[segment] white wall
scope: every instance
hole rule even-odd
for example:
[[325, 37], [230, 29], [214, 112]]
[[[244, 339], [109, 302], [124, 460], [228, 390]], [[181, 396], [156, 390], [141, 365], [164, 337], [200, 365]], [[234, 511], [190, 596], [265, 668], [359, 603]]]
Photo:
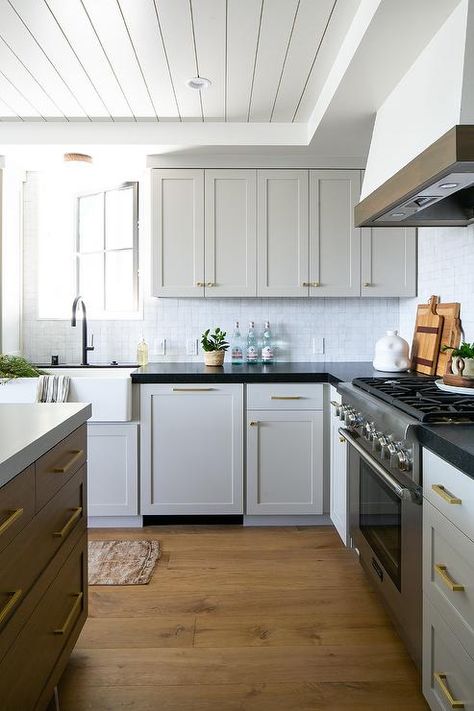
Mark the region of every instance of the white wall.
[[[168, 343], [167, 360], [193, 360], [185, 351], [187, 339], [197, 339], [205, 328], [217, 325], [231, 331], [235, 319], [240, 320], [245, 330], [250, 319], [255, 320], [260, 331], [264, 320], [270, 319], [279, 348], [278, 355], [281, 360], [372, 360], [375, 341], [387, 328], [398, 328], [398, 299], [323, 298], [315, 299], [226, 299], [219, 300], [188, 299], [160, 299], [145, 297], [144, 319], [139, 321], [91, 321], [90, 332], [94, 332], [96, 350], [90, 354], [90, 362], [135, 361], [137, 343], [142, 332], [149, 343], [151, 359], [158, 360], [156, 342], [165, 337]], [[40, 222], [38, 216], [39, 176], [35, 173], [29, 173], [25, 187], [24, 210], [24, 319], [23, 338], [25, 355], [35, 362], [49, 362], [51, 354], [59, 354], [62, 362], [80, 362], [81, 328], [72, 329], [67, 320], [41, 320], [37, 319], [38, 288], [37, 247]], [[312, 337], [325, 338], [325, 354], [312, 355]]]
[[[472, 56], [474, 52], [474, 4], [469, 0], [462, 0], [377, 112], [361, 195], [364, 198], [452, 127], [460, 123], [474, 123], [474, 92]], [[400, 50], [403, 51], [403, 37], [400, 37]]]
[[461, 318], [467, 340], [474, 343], [474, 224], [466, 228], [420, 228], [418, 232], [418, 284], [419, 296], [415, 299], [400, 299], [400, 332], [410, 343], [412, 337], [417, 303], [427, 301], [431, 295], [439, 295], [443, 302], [457, 301], [461, 303]]

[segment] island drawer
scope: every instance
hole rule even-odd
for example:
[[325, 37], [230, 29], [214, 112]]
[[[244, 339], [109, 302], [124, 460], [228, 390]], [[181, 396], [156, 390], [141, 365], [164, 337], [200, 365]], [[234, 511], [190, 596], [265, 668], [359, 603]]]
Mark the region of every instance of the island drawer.
[[32, 519], [28, 526], [23, 529], [14, 540], [0, 555], [0, 632], [13, 614], [21, 605], [31, 587], [53, 557], [73, 533], [79, 529], [86, 530], [85, 505], [86, 498], [85, 485], [85, 468], [83, 468], [69, 481], [59, 494]]
[[36, 463], [36, 511], [40, 510], [59, 490], [85, 463], [87, 455], [87, 430], [86, 425], [82, 425], [40, 458]]
[[423, 489], [424, 497], [456, 526], [472, 540], [474, 540], [474, 480], [429, 450], [423, 449]]
[[36, 706], [36, 701], [47, 683], [58, 682], [49, 678], [51, 670], [72, 635], [77, 635], [87, 615], [86, 597], [85, 593], [87, 582], [87, 535], [83, 535], [38, 604], [31, 618], [18, 635], [0, 665], [0, 695], [2, 711], [32, 711]]
[[5, 549], [12, 540], [28, 523], [34, 515], [35, 511], [35, 467], [32, 465], [19, 474], [0, 489], [0, 552]]
[[266, 384], [249, 384], [247, 387], [247, 409], [256, 410], [322, 410], [324, 401], [323, 395], [324, 389], [323, 384], [313, 383], [282, 383]]

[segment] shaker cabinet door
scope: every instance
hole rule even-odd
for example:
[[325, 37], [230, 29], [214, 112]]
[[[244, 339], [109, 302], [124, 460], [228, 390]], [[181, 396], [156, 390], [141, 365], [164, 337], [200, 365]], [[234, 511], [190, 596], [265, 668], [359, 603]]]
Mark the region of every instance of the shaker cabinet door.
[[179, 297], [204, 295], [204, 170], [162, 169], [154, 169], [152, 175], [151, 200], [152, 204], [153, 296]]
[[330, 415], [330, 518], [345, 546], [349, 544], [348, 509], [347, 452], [347, 443], [339, 434], [339, 428], [342, 424], [340, 419], [336, 414], [337, 405], [341, 403], [341, 397], [334, 387], [330, 385], [330, 398], [331, 402]]
[[257, 291], [256, 278], [256, 170], [233, 170], [205, 170], [205, 297], [235, 297], [256, 296]]
[[258, 174], [258, 296], [308, 296], [308, 170], [260, 170]]
[[362, 295], [378, 297], [416, 296], [416, 255], [417, 233], [416, 228], [410, 227], [395, 227], [381, 228], [362, 228]]
[[310, 219], [309, 258], [310, 266], [309, 279], [311, 296], [360, 296], [360, 229], [354, 227], [354, 208], [359, 199], [360, 189], [360, 172], [355, 170], [314, 170], [310, 171]]

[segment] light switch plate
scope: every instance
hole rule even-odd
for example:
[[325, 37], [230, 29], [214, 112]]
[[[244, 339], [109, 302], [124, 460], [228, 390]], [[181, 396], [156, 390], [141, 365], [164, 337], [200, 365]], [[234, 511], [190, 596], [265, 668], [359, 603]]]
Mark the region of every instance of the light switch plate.
[[325, 344], [324, 341], [324, 337], [313, 337], [312, 342], [312, 351], [313, 355], [320, 355], [324, 354], [324, 348]]
[[153, 353], [158, 356], [162, 356], [166, 355], [166, 339], [164, 338], [162, 339], [157, 339], [154, 343]]
[[197, 339], [193, 338], [189, 338], [186, 342], [186, 354], [189, 356], [196, 356], [198, 353], [198, 343]]

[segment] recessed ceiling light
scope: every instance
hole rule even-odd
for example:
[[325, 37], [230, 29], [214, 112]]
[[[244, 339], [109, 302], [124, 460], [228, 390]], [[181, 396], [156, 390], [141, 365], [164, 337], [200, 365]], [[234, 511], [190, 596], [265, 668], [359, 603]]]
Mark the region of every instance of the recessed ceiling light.
[[390, 214], [392, 215], [390, 216], [395, 217], [401, 217], [405, 216], [405, 213], [403, 212], [395, 212]]
[[452, 189], [458, 186], [459, 184], [460, 183], [452, 182], [445, 182], [447, 183], [443, 183], [438, 186], [442, 189]]
[[194, 90], [198, 91], [209, 88], [212, 82], [208, 79], [204, 77], [193, 77], [189, 79], [185, 82], [188, 87]]

